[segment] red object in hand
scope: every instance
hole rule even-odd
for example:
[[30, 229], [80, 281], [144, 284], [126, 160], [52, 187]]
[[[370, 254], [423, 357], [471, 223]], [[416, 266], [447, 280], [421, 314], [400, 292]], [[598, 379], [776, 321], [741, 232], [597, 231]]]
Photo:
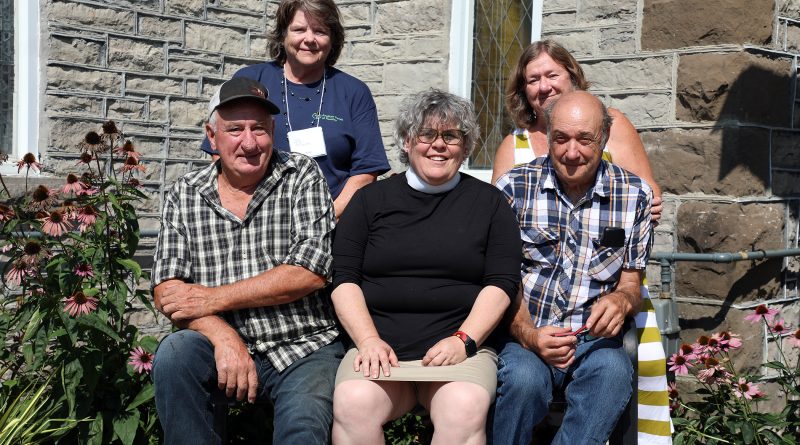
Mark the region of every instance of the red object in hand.
[[588, 331], [587, 325], [583, 325], [575, 331], [562, 333], [555, 333], [551, 335], [557, 337], [573, 336], [577, 336], [584, 333]]

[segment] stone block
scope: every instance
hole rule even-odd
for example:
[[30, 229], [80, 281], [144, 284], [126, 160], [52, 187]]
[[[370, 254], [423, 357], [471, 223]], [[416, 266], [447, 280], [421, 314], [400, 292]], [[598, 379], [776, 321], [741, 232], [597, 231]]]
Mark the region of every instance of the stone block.
[[165, 124], [153, 123], [142, 123], [134, 121], [124, 123], [123, 131], [127, 134], [136, 135], [164, 135], [168, 132]]
[[376, 34], [393, 34], [397, 33], [404, 34], [418, 32], [429, 32], [433, 30], [449, 30], [449, 3], [438, 0], [403, 0], [395, 2], [381, 3], [376, 4], [375, 26]]
[[246, 49], [246, 34], [244, 28], [232, 28], [208, 25], [190, 22], [185, 25], [185, 39], [187, 48], [226, 54], [244, 56]]
[[112, 30], [117, 32], [128, 33], [133, 32], [134, 22], [134, 11], [115, 8], [106, 8], [64, 0], [52, 0], [45, 9], [47, 13], [47, 22], [55, 24], [65, 24], [94, 29]]
[[581, 30], [570, 32], [566, 31], [554, 33], [543, 33], [542, 39], [553, 39], [566, 48], [577, 58], [584, 56], [590, 56], [594, 54], [596, 50], [597, 42], [596, 32], [590, 29], [588, 30]]
[[107, 106], [107, 118], [112, 119], [119, 119], [142, 120], [145, 118], [145, 114], [146, 102], [142, 101], [122, 100], [109, 100]]
[[85, 97], [73, 95], [66, 96], [64, 95], [46, 95], [45, 98], [46, 103], [45, 108], [49, 114], [61, 114], [87, 116], [97, 118], [102, 118], [102, 109], [103, 103], [102, 99], [94, 97]]
[[100, 119], [93, 121], [81, 118], [48, 117], [44, 123], [44, 128], [48, 128], [47, 137], [48, 156], [52, 153], [67, 153], [78, 155], [80, 151], [77, 146], [83, 139], [87, 132], [99, 130], [102, 120]]
[[160, 97], [151, 97], [149, 100], [149, 112], [148, 119], [158, 121], [167, 121], [167, 116], [168, 110], [165, 99]]
[[126, 79], [126, 91], [152, 92], [162, 94], [182, 94], [184, 90], [184, 83], [182, 79], [162, 76], [148, 76], [127, 74]]
[[644, 94], [612, 95], [610, 101], [606, 101], [606, 105], [612, 107], [616, 108], [623, 112], [635, 126], [642, 125], [650, 125], [662, 123], [666, 123], [670, 121], [670, 110], [672, 103], [671, 96], [667, 93], [660, 94], [652, 93]]
[[146, 160], [159, 159], [164, 157], [166, 152], [166, 138], [154, 136], [137, 135], [130, 138], [134, 144], [135, 150], [143, 155], [142, 160]]
[[141, 163], [145, 168], [145, 172], [134, 172], [134, 177], [140, 181], [144, 182], [149, 181], [161, 181], [163, 168], [163, 163], [155, 161], [148, 161], [143, 159]]
[[672, 89], [672, 57], [649, 57], [640, 59], [605, 60], [601, 61], [585, 62], [581, 64], [587, 77], [592, 83], [592, 89], [602, 91], [632, 89], [642, 90], [665, 89]]
[[234, 9], [238, 9], [245, 10], [249, 12], [264, 14], [266, 8], [267, 0], [220, 0], [215, 3], [219, 6], [223, 8]]
[[169, 155], [169, 159], [201, 159], [207, 155], [199, 149], [200, 148], [204, 134], [198, 130], [196, 139], [170, 138], [168, 145]]
[[555, 10], [570, 9], [577, 9], [577, 0], [548, 0], [547, 2], [543, 2], [543, 11], [546, 12]]
[[580, 8], [578, 8], [577, 21], [582, 24], [601, 25], [633, 22], [636, 20], [637, 0], [618, 0], [611, 2], [607, 0], [581, 0]]
[[542, 28], [552, 31], [553, 29], [575, 27], [576, 23], [576, 11], [559, 11], [557, 12], [543, 13], [542, 20]]
[[772, 192], [775, 196], [784, 197], [800, 197], [800, 171], [796, 171], [774, 170], [772, 174], [773, 175], [772, 186]]
[[101, 2], [116, 7], [135, 8], [138, 10], [145, 10], [158, 11], [160, 4], [160, 0], [98, 0]]
[[264, 62], [264, 59], [249, 58], [245, 58], [227, 57], [227, 56], [223, 58], [223, 73], [222, 77], [226, 80], [232, 77], [234, 73], [247, 66], [255, 64]]
[[613, 27], [600, 29], [600, 37], [598, 46], [600, 53], [608, 55], [627, 54], [635, 53], [636, 49], [636, 36], [634, 27], [626, 26]]
[[[216, 91], [226, 80], [215, 78], [203, 77], [202, 87], [197, 95], [206, 99], [210, 99]], [[270, 92], [272, 100], [280, 100], [275, 97], [280, 93], [276, 92]]]
[[689, 193], [703, 193], [711, 195], [745, 196], [762, 195], [766, 192], [769, 175], [769, 162], [768, 155], [769, 143], [767, 130], [752, 128], [742, 128], [732, 127], [713, 129], [672, 129], [661, 131], [642, 131], [640, 135], [648, 153], [655, 179], [665, 193], [670, 193], [679, 195]]
[[[767, 250], [784, 248], [784, 209], [782, 204], [742, 203], [718, 203], [698, 201], [682, 203], [678, 210], [678, 251], [694, 253], [714, 253], [735, 252], [757, 249]], [[742, 261], [730, 263], [679, 262], [676, 268], [676, 294], [683, 296], [693, 296], [722, 301], [729, 305], [743, 301], [762, 300], [773, 298], [780, 292], [782, 260], [778, 258], [756, 261]]]
[[48, 52], [50, 60], [73, 63], [81, 65], [98, 66], [103, 66], [103, 62], [105, 58], [105, 46], [104, 42], [89, 40], [82, 38], [65, 36], [51, 35], [48, 42], [50, 47]]
[[230, 11], [211, 8], [207, 8], [207, 17], [209, 21], [218, 22], [224, 24], [260, 30], [263, 32], [266, 28], [266, 22], [263, 13], [259, 14], [248, 13], [243, 11]]
[[378, 111], [381, 128], [381, 133], [385, 135], [391, 135], [394, 129], [393, 124], [395, 118], [397, 117], [400, 106], [405, 97], [411, 94], [411, 92], [396, 94], [377, 94], [373, 96], [376, 103], [376, 107]]
[[[800, 49], [800, 24], [794, 23], [788, 23], [785, 32], [785, 38], [786, 50], [792, 52], [798, 52]], [[778, 41], [778, 48], [783, 50], [783, 44], [784, 38], [779, 38]]]
[[367, 62], [372, 61], [381, 62], [393, 59], [406, 59], [410, 58], [423, 59], [442, 59], [449, 56], [449, 43], [444, 36], [416, 35], [405, 38], [378, 39], [356, 40], [351, 42], [352, 53], [349, 59], [355, 62]]
[[165, 166], [165, 173], [164, 182], [168, 184], [174, 183], [178, 179], [185, 174], [189, 172], [189, 168], [188, 164], [184, 162], [176, 163], [172, 163], [168, 162]]
[[268, 50], [268, 39], [259, 33], [255, 33], [251, 32], [250, 37], [249, 56], [255, 58], [266, 60], [270, 58]]
[[140, 14], [138, 17], [138, 34], [144, 36], [160, 38], [173, 41], [182, 41], [183, 21], [163, 17]]
[[220, 60], [215, 60], [211, 57], [207, 57], [203, 59], [186, 59], [173, 57], [168, 60], [168, 71], [170, 75], [180, 76], [183, 75], [190, 76], [211, 75], [222, 76], [222, 64]]
[[148, 197], [133, 204], [137, 212], [152, 213], [158, 213], [160, 209], [160, 192], [158, 186], [147, 186], [140, 188], [140, 191]]
[[643, 50], [656, 50], [675, 49], [696, 46], [751, 43], [758, 45], [768, 43], [772, 34], [774, 15], [774, 1], [726, 0], [709, 0], [702, 2], [695, 2], [688, 0], [644, 0], [642, 18], [641, 45]]
[[46, 70], [47, 74], [47, 90], [70, 91], [84, 91], [94, 93], [103, 93], [117, 95], [121, 93], [122, 80], [122, 76], [117, 73], [110, 72], [93, 69], [86, 69], [68, 66], [62, 66], [48, 65]]
[[175, 127], [196, 127], [200, 131], [204, 123], [207, 111], [207, 103], [204, 101], [190, 100], [174, 98], [170, 100], [169, 107], [170, 126]]
[[[386, 81], [384, 72], [388, 69], [382, 64], [358, 64], [342, 63], [341, 66], [337, 65], [337, 68], [353, 76], [366, 83], [375, 82], [381, 82]], [[441, 71], [437, 74], [441, 77]], [[394, 77], [395, 73], [390, 71]]]
[[405, 94], [431, 88], [447, 89], [447, 77], [442, 74], [447, 71], [447, 67], [446, 63], [424, 62], [418, 63], [390, 63], [385, 65], [384, 72], [384, 91]]
[[343, 24], [350, 25], [356, 23], [371, 22], [370, 11], [370, 5], [367, 3], [356, 3], [354, 4], [344, 4], [338, 5], [340, 12]]
[[[762, 55], [741, 52], [737, 53], [711, 53], [689, 54], [680, 56], [676, 90], [677, 95], [676, 110], [676, 119], [695, 122], [704, 121], [734, 120], [781, 126], [789, 126], [790, 119], [791, 65], [790, 59], [777, 57], [773, 58]], [[783, 104], [774, 98], [785, 98]]]
[[160, 224], [161, 222], [159, 217], [143, 217], [140, 213], [139, 218], [139, 222], [140, 230], [144, 231], [145, 230], [154, 230], [156, 231], [160, 229]]
[[800, 133], [789, 131], [773, 131], [771, 143], [772, 149], [772, 158], [771, 163], [773, 167], [784, 168], [800, 169]]
[[751, 323], [744, 320], [744, 316], [749, 314], [751, 310], [741, 310], [725, 306], [697, 304], [680, 301], [678, 305], [679, 320], [681, 329], [680, 338], [682, 343], [690, 344], [695, 343], [700, 335], [709, 336], [716, 332], [726, 331], [740, 335], [743, 344], [741, 348], [731, 353], [738, 372], [757, 374], [764, 359], [763, 343], [764, 339], [764, 332], [760, 325]]
[[789, 18], [800, 19], [800, 0], [780, 0], [776, 1], [778, 10], [780, 15]]
[[194, 18], [203, 18], [204, 0], [165, 0], [165, 13], [168, 15], [177, 15], [188, 16]]

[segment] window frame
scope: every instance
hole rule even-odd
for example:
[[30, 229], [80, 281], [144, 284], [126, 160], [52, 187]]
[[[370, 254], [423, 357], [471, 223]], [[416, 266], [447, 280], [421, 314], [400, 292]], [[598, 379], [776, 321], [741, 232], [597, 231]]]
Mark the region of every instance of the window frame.
[[[475, 5], [474, 0], [452, 0], [451, 10], [449, 77], [449, 92], [472, 101], [471, 93], [473, 58], [473, 42]], [[530, 0], [531, 6], [531, 41], [541, 40], [543, 0]], [[491, 180], [492, 169], [471, 169], [467, 162], [460, 168], [464, 172], [487, 182]]]
[[[38, 149], [40, 112], [39, 101], [40, 57], [40, 0], [14, 0], [14, 81], [13, 104], [12, 145], [8, 161], [0, 164], [0, 172], [4, 175], [18, 175], [16, 165], [17, 161], [28, 152], [33, 153], [40, 161], [40, 154]], [[36, 175], [33, 170], [29, 174]]]

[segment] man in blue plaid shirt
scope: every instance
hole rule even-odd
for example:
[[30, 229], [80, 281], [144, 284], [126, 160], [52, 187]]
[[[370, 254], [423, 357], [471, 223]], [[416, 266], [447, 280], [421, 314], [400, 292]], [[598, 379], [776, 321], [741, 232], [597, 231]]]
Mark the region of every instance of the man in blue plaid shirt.
[[639, 178], [603, 160], [602, 153], [610, 131], [611, 119], [602, 103], [588, 92], [564, 93], [547, 111], [549, 156], [515, 168], [496, 181], [517, 214], [523, 241], [522, 284], [510, 330], [514, 341], [506, 343], [499, 354], [497, 395], [492, 436], [494, 445], [530, 444], [532, 428], [546, 416], [554, 387], [565, 389], [568, 408], [553, 444], [604, 444], [631, 395], [632, 365], [622, 346], [621, 333], [625, 320], [637, 312], [641, 300], [640, 287], [651, 245], [650, 187]]
[[319, 291], [326, 283], [331, 267], [331, 234], [335, 220], [327, 184], [315, 161], [307, 156], [272, 150], [273, 114], [279, 112], [260, 83], [241, 77], [224, 82], [210, 102], [206, 134], [221, 158], [202, 170], [190, 172], [177, 181], [165, 196], [152, 280], [156, 308], [181, 329], [162, 340], [154, 360], [153, 375], [157, 408], [167, 444], [218, 444], [224, 440], [224, 419], [229, 401], [271, 401], [274, 405], [274, 443], [305, 444], [328, 443], [332, 419], [332, 397], [335, 374], [344, 352], [329, 301]]

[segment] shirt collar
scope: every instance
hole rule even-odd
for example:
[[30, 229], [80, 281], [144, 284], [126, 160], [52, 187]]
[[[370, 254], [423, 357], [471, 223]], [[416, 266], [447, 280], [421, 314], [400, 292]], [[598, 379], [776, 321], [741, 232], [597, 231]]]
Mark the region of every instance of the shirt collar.
[[[604, 198], [609, 196], [611, 189], [611, 179], [608, 170], [608, 162], [601, 159], [596, 176], [595, 182], [587, 194], [587, 196], [598, 197]], [[542, 189], [562, 192], [553, 166], [549, 155], [543, 163], [543, 174]]]

